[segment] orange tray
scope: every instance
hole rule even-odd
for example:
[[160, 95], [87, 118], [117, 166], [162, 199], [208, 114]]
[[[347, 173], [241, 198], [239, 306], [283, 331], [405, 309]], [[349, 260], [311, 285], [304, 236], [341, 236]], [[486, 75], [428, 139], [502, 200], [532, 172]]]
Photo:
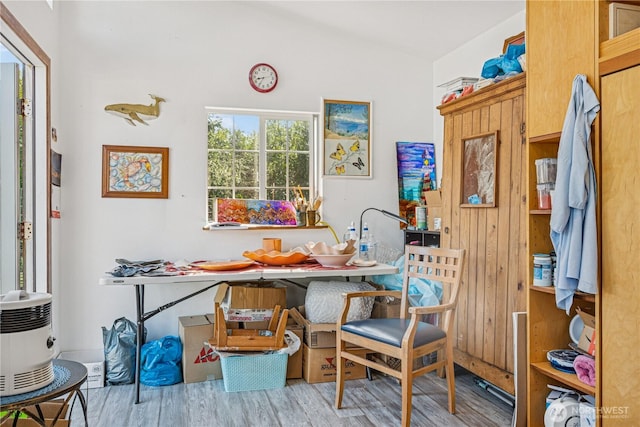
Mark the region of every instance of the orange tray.
[[242, 255], [254, 261], [269, 265], [285, 265], [302, 263], [310, 257], [305, 253], [298, 251], [283, 252], [273, 251], [268, 252], [263, 249], [259, 249], [254, 251], [244, 251]]
[[190, 263], [191, 266], [201, 269], [212, 271], [223, 271], [243, 269], [255, 264], [254, 261], [240, 260], [236, 261], [201, 261]]

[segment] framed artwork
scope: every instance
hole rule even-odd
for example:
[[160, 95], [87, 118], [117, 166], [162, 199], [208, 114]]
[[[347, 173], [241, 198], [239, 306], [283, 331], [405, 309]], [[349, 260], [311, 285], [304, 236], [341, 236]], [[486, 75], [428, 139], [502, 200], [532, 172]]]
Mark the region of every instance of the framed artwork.
[[[436, 176], [435, 151], [435, 144], [423, 142], [396, 142], [397, 165], [398, 173], [399, 215], [409, 220], [409, 225], [416, 226], [415, 209], [418, 206], [424, 206], [426, 202], [424, 192], [437, 189]], [[401, 228], [407, 227], [405, 224], [401, 224]]]
[[324, 116], [323, 139], [324, 177], [345, 177], [372, 178], [371, 162], [372, 158], [371, 141], [371, 102], [323, 100], [323, 112]]
[[462, 139], [463, 146], [462, 167], [462, 188], [461, 207], [496, 207], [497, 181], [497, 164], [499, 137], [499, 131], [489, 133], [481, 134]]
[[104, 145], [102, 155], [102, 197], [147, 198], [168, 198], [169, 149], [165, 147], [119, 146]]

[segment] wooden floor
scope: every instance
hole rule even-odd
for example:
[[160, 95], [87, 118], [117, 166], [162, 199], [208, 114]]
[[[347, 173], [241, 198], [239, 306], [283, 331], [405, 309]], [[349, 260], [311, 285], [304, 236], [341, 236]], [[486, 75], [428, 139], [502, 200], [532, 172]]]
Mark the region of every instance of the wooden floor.
[[[346, 382], [342, 410], [334, 409], [335, 383], [308, 384], [303, 380], [289, 380], [283, 389], [230, 393], [224, 392], [223, 380], [159, 387], [141, 386], [140, 404], [134, 404], [134, 385], [112, 386], [85, 391], [88, 402], [88, 422], [90, 427], [134, 427], [169, 426], [173, 427], [282, 426], [397, 426], [400, 422], [400, 388], [398, 382], [390, 377], [374, 374], [373, 380], [352, 380]], [[446, 382], [432, 373], [414, 380], [413, 397], [412, 426], [510, 426], [513, 410], [509, 405], [474, 384], [474, 375], [458, 367], [456, 373], [457, 412], [454, 416], [447, 412]], [[83, 426], [80, 406], [77, 401], [73, 409], [71, 426]]]

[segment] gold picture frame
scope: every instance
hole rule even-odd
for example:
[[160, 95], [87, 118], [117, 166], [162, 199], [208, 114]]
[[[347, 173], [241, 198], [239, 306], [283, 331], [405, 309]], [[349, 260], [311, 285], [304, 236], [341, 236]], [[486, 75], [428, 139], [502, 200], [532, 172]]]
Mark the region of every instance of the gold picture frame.
[[498, 161], [499, 131], [470, 136], [462, 139], [462, 176], [461, 207], [497, 207], [497, 167]]
[[153, 147], [104, 145], [102, 155], [102, 197], [135, 198], [151, 198], [168, 199], [169, 148], [165, 147]]

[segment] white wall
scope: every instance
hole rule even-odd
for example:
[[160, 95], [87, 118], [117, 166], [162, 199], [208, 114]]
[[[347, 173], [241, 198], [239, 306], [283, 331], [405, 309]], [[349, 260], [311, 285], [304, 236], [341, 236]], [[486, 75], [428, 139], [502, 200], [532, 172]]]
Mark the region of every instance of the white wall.
[[[444, 89], [436, 86], [459, 77], [473, 77], [480, 78], [483, 64], [486, 60], [497, 57], [502, 54], [503, 45], [505, 40], [510, 37], [518, 34], [526, 29], [525, 12], [524, 10], [486, 32], [434, 62], [433, 67], [434, 85], [433, 92], [433, 106], [441, 105], [441, 99], [445, 93]], [[437, 141], [436, 150], [436, 158], [439, 163], [442, 159], [443, 125], [443, 119], [438, 110], [433, 108], [433, 118], [434, 140]], [[441, 167], [437, 168], [439, 186], [441, 181]]]
[[[115, 266], [114, 258], [143, 259], [241, 259], [243, 250], [260, 248], [263, 235], [280, 235], [285, 249], [312, 240], [332, 241], [328, 230], [268, 232], [246, 231], [203, 232], [206, 174], [206, 124], [204, 106], [218, 106], [310, 111], [320, 111], [321, 98], [371, 101], [373, 106], [373, 180], [333, 179], [324, 181], [324, 218], [340, 233], [369, 205], [397, 212], [395, 140], [428, 140], [431, 133], [431, 77], [423, 74], [431, 66], [418, 59], [345, 39], [343, 34], [331, 34], [275, 16], [261, 3], [225, 2], [61, 2], [60, 40], [65, 47], [56, 65], [61, 68], [60, 99], [65, 113], [58, 126], [59, 139], [64, 140], [60, 267], [64, 293], [60, 309], [63, 313], [59, 340], [61, 349], [101, 348], [100, 326], [108, 326], [121, 315], [134, 320], [134, 289], [127, 287], [99, 287], [98, 278]], [[168, 200], [121, 199], [101, 198], [101, 148], [106, 144], [170, 146], [170, 196]], [[150, 339], [177, 332], [177, 316], [212, 312], [212, 291], [171, 308], [147, 323]], [[148, 126], [131, 127], [123, 120], [103, 112], [104, 106], [113, 103], [150, 103], [149, 92], [166, 98], [160, 117]], [[275, 92], [261, 95], [249, 88], [247, 77], [250, 66], [263, 61], [275, 65], [281, 79]], [[397, 223], [371, 211], [366, 217], [380, 239], [400, 248], [403, 239]], [[147, 287], [148, 308], [166, 303], [195, 289], [194, 287]]]
[[[54, 326], [61, 350], [102, 348], [101, 326], [109, 327], [118, 316], [135, 320], [134, 289], [127, 287], [100, 287], [97, 279], [115, 266], [114, 258], [143, 259], [240, 259], [243, 250], [259, 248], [263, 235], [282, 237], [285, 249], [312, 240], [332, 241], [331, 232], [292, 230], [277, 233], [253, 231], [204, 232], [206, 123], [205, 106], [321, 111], [321, 98], [372, 101], [373, 179], [328, 179], [323, 182], [325, 201], [323, 215], [340, 236], [350, 221], [357, 221], [362, 210], [371, 206], [397, 212], [395, 141], [434, 141], [441, 154], [441, 123], [434, 128], [434, 86], [450, 76], [465, 75], [466, 69], [456, 73], [454, 65], [437, 65], [429, 76], [431, 65], [418, 58], [355, 41], [337, 32], [331, 33], [272, 14], [266, 4], [242, 2], [55, 2], [59, 17], [54, 20], [61, 50], [51, 61], [55, 74], [54, 106], [60, 110], [52, 124], [58, 131], [57, 151], [62, 152], [62, 214], [52, 262], [58, 268], [57, 283], [60, 321]], [[168, 200], [101, 198], [101, 145], [137, 145], [170, 147], [170, 184]], [[148, 322], [149, 340], [177, 332], [177, 316], [212, 312], [212, 290], [173, 307]], [[159, 118], [148, 125], [132, 127], [123, 120], [104, 112], [104, 105], [115, 103], [150, 103], [149, 92], [167, 98]], [[264, 61], [275, 65], [281, 79], [275, 92], [262, 95], [250, 89], [246, 76], [251, 65]], [[373, 211], [365, 217], [380, 240], [399, 249], [404, 241], [396, 223]], [[7, 3], [36, 40], [50, 38], [50, 31], [40, 31], [40, 18], [31, 15], [31, 7], [41, 7], [44, 2]], [[146, 294], [147, 310], [192, 292], [197, 288], [184, 286], [148, 286]], [[501, 40], [520, 31], [508, 31], [496, 39]], [[503, 45], [496, 42], [494, 52]]]

